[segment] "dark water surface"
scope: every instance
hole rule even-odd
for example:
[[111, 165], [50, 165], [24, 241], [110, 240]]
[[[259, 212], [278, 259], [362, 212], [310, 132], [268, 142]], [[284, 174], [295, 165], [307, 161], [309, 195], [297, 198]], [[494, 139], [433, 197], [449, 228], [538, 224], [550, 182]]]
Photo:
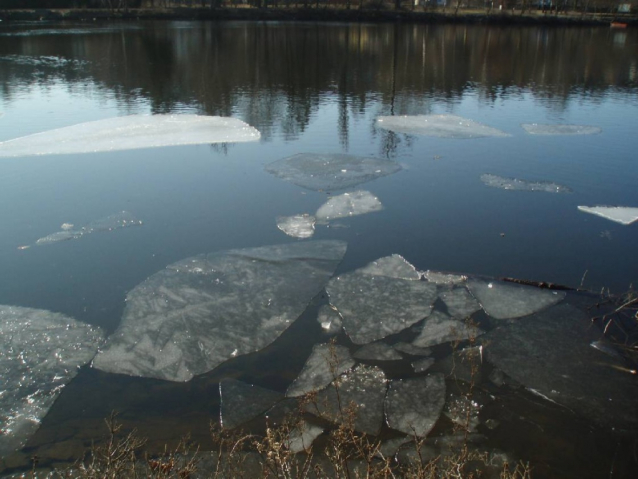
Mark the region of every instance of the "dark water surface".
[[[260, 130], [260, 142], [209, 146], [183, 146], [104, 153], [0, 158], [0, 304], [48, 309], [112, 331], [120, 324], [126, 292], [170, 263], [201, 253], [297, 241], [276, 229], [276, 216], [314, 212], [327, 198], [326, 192], [310, 192], [265, 173], [265, 164], [298, 153], [343, 153], [396, 160], [404, 170], [364, 185], [383, 203], [383, 211], [342, 221], [344, 228], [318, 226], [314, 238], [347, 240], [349, 249], [337, 273], [348, 272], [380, 257], [398, 252], [418, 268], [520, 278], [578, 286], [583, 278], [585, 287], [622, 292], [638, 279], [637, 224], [625, 226], [578, 211], [577, 206], [612, 205], [638, 207], [638, 31], [601, 28], [564, 28], [286, 23], [153, 23], [3, 24], [0, 33], [0, 141], [83, 122], [131, 114], [190, 113], [236, 117]], [[116, 375], [85, 368], [65, 389], [27, 448], [48, 464], [73, 459], [89, 440], [103, 432], [103, 417], [116, 408], [128, 425], [153, 438], [150, 445], [155, 448], [187, 432], [206, 446], [209, 420], [218, 414], [217, 382], [223, 377], [234, 377], [283, 391], [295, 377], [314, 343], [324, 338], [314, 316], [321, 298], [263, 355], [240, 357], [183, 385]], [[498, 405], [511, 411], [512, 428], [491, 437], [495, 447], [510, 448], [517, 457], [534, 460], [541, 474], [556, 477], [607, 477], [613, 455], [630, 454], [614, 438], [577, 421], [565, 420], [561, 411], [534, 402], [523, 412], [520, 398]], [[511, 137], [461, 140], [402, 135], [376, 128], [378, 115], [455, 114], [505, 131]], [[123, 210], [132, 212], [144, 225], [40, 247], [17, 249], [60, 229], [61, 223], [85, 224]], [[565, 194], [494, 189], [482, 183], [482, 174], [561, 184], [573, 191]], [[599, 126], [603, 133], [586, 136], [532, 136], [521, 129], [521, 123], [558, 123]]]

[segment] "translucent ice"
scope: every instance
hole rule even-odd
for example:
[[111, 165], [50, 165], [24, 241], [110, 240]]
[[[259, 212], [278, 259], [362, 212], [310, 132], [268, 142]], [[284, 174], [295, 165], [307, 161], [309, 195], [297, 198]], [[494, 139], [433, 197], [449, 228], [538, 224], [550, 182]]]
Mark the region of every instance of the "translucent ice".
[[78, 369], [93, 358], [102, 339], [102, 334], [99, 329], [80, 323], [69, 317], [49, 311], [10, 306], [0, 306], [0, 404], [0, 457], [4, 457], [23, 446], [27, 440], [37, 429], [41, 420], [55, 401], [62, 389], [77, 373]]
[[311, 354], [299, 375], [287, 390], [286, 397], [298, 397], [313, 391], [318, 391], [324, 388], [338, 377], [342, 373], [353, 367], [355, 363], [351, 357], [348, 349], [343, 346], [327, 344], [318, 344], [314, 346]]
[[602, 132], [601, 128], [593, 126], [557, 124], [538, 124], [535, 123], [531, 124], [521, 124], [522, 128], [528, 133], [534, 135], [587, 135], [598, 134]]
[[365, 345], [355, 352], [352, 356], [356, 359], [362, 360], [383, 361], [387, 361], [402, 360], [403, 358], [394, 348], [382, 342], [377, 342]]
[[505, 137], [511, 136], [499, 130], [468, 119], [453, 115], [445, 114], [440, 115], [393, 116], [383, 116], [378, 118], [376, 125], [384, 129], [400, 133], [445, 138], [463, 139], [489, 137]]
[[578, 210], [599, 216], [624, 225], [628, 225], [638, 220], [638, 208], [634, 207], [621, 207], [599, 206], [590, 207], [586, 206], [578, 206]]
[[309, 423], [305, 421], [301, 421], [289, 434], [286, 445], [287, 445], [291, 452], [296, 453], [309, 450], [314, 440], [323, 433], [323, 429], [318, 426]]
[[328, 305], [323, 305], [318, 312], [317, 320], [321, 326], [322, 330], [326, 333], [331, 334], [337, 334], [341, 330], [342, 326], [342, 321], [340, 315], [333, 308]]
[[53, 233], [37, 240], [35, 245], [44, 245], [62, 241], [81, 238], [81, 237], [95, 232], [106, 231], [111, 231], [117, 229], [133, 226], [141, 225], [143, 223], [129, 212], [123, 211], [97, 220], [77, 229], [73, 229], [73, 225], [65, 222], [61, 227], [61, 231]]
[[345, 253], [346, 243], [339, 241], [317, 241], [234, 250], [191, 257], [173, 264], [153, 275], [129, 292], [121, 325], [94, 360], [94, 367], [109, 372], [186, 382], [195, 375], [209, 371], [230, 358], [259, 350], [273, 342], [304, 310], [311, 299], [320, 292]]
[[327, 202], [318, 209], [315, 215], [318, 223], [323, 224], [335, 219], [365, 214], [382, 210], [383, 206], [376, 196], [367, 191], [360, 190], [351, 192], [329, 198]]
[[421, 276], [412, 264], [407, 261], [401, 256], [397, 254], [393, 254], [393, 255], [381, 258], [370, 263], [364, 267], [359, 269], [359, 272], [375, 276], [384, 276], [403, 279], [419, 280]]
[[315, 217], [307, 214], [301, 214], [292, 216], [284, 217], [282, 216], [277, 218], [277, 227], [286, 234], [293, 237], [305, 239], [314, 236]]
[[306, 405], [305, 410], [332, 422], [339, 423], [349, 419], [349, 413], [354, 412], [354, 430], [368, 434], [377, 435], [381, 428], [383, 421], [383, 410], [387, 387], [387, 380], [382, 370], [376, 367], [361, 365], [342, 375], [337, 381], [318, 393], [313, 401]]
[[446, 391], [444, 378], [443, 374], [432, 374], [427, 376], [410, 379], [395, 380], [390, 382], [390, 387], [385, 402], [385, 413], [388, 426], [412, 436], [425, 437], [432, 430], [442, 411], [445, 401], [445, 395]]
[[488, 174], [483, 174], [480, 178], [483, 183], [488, 186], [507, 190], [528, 191], [535, 191], [553, 193], [571, 193], [572, 191], [569, 187], [555, 183], [546, 181], [539, 181], [535, 182], [514, 178], [501, 177], [496, 175]]
[[420, 333], [413, 341], [412, 344], [419, 347], [427, 347], [454, 341], [461, 341], [480, 335], [484, 332], [476, 327], [470, 327], [463, 321], [451, 318], [447, 315], [438, 311], [434, 311], [426, 320]]
[[487, 314], [496, 319], [501, 319], [523, 317], [560, 302], [565, 296], [565, 292], [544, 290], [535, 287], [499, 281], [487, 281], [474, 279], [467, 282], [467, 286], [471, 293], [476, 297]]
[[267, 172], [292, 183], [315, 191], [338, 190], [344, 189], [401, 171], [401, 166], [395, 162], [370, 158], [366, 158], [340, 154], [322, 154], [302, 153], [270, 163], [266, 168]]
[[221, 400], [220, 411], [220, 422], [223, 428], [228, 429], [234, 428], [260, 415], [268, 410], [284, 397], [284, 395], [274, 391], [233, 379], [230, 378], [221, 380], [219, 386]]
[[190, 115], [132, 115], [88, 122], [18, 138], [0, 143], [0, 157], [9, 157], [35, 155], [85, 153], [183, 145], [254, 141], [259, 140], [260, 134], [257, 130], [238, 119], [221, 117]]
[[476, 299], [470, 294], [466, 288], [463, 287], [459, 288], [454, 288], [450, 290], [444, 290], [439, 293], [439, 296], [446, 306], [449, 314], [454, 318], [459, 319], [464, 319], [470, 316], [481, 308]]

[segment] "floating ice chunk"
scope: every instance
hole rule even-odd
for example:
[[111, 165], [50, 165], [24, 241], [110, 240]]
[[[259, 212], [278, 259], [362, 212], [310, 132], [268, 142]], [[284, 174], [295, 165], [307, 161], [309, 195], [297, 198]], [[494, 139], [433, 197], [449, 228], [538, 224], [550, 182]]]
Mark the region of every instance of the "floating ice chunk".
[[427, 347], [454, 341], [462, 341], [483, 334], [483, 331], [476, 327], [468, 326], [465, 322], [451, 318], [447, 315], [438, 311], [434, 311], [426, 320], [421, 332], [413, 341], [412, 344], [419, 347]]
[[521, 124], [522, 128], [528, 133], [534, 135], [587, 135], [598, 134], [602, 132], [601, 128], [593, 126], [557, 124], [539, 124], [534, 123], [530, 124]]
[[393, 255], [381, 258], [370, 263], [366, 266], [358, 270], [358, 272], [374, 276], [384, 276], [403, 279], [419, 280], [421, 276], [414, 266], [398, 254], [393, 254]]
[[91, 360], [103, 338], [100, 329], [80, 323], [69, 317], [49, 311], [2, 305], [0, 309], [0, 434], [0, 457], [4, 457], [22, 447], [28, 439], [38, 428], [41, 420], [55, 401], [62, 389], [77, 373], [79, 368]]
[[476, 428], [480, 423], [479, 414], [482, 407], [478, 402], [471, 398], [464, 396], [451, 396], [446, 403], [443, 413], [455, 424], [468, 432], [476, 432]]
[[286, 217], [277, 217], [277, 227], [286, 234], [293, 237], [305, 239], [314, 236], [315, 217], [307, 214], [302, 214]]
[[317, 320], [321, 326], [324, 332], [330, 334], [337, 334], [341, 330], [342, 326], [342, 321], [340, 315], [333, 308], [328, 305], [323, 305], [318, 312]]
[[434, 358], [423, 358], [412, 363], [412, 366], [415, 372], [418, 373], [424, 372], [430, 368], [435, 362]]
[[260, 134], [256, 129], [237, 119], [231, 118], [193, 115], [132, 115], [89, 122], [35, 134], [0, 143], [0, 157], [9, 157], [33, 155], [85, 153], [183, 145], [255, 141], [259, 140]]
[[231, 429], [243, 424], [265, 412], [275, 405], [279, 400], [283, 399], [284, 395], [274, 391], [233, 379], [228, 378], [220, 381], [219, 387], [221, 400], [220, 411], [220, 422], [223, 428], [227, 429]]
[[455, 288], [446, 291], [442, 291], [439, 296], [446, 306], [449, 314], [456, 319], [465, 319], [481, 309], [481, 307], [474, 297], [470, 294], [466, 288], [462, 287], [463, 288]]
[[311, 447], [314, 440], [323, 433], [323, 429], [318, 426], [309, 423], [305, 421], [301, 421], [290, 433], [287, 439], [287, 443], [286, 444], [289, 450], [294, 453], [298, 453], [304, 451], [308, 451]]
[[586, 206], [578, 206], [578, 210], [599, 216], [624, 225], [628, 225], [638, 220], [638, 208], [634, 207], [621, 207], [599, 206], [590, 207]]
[[499, 130], [468, 119], [453, 115], [445, 114], [440, 115], [393, 116], [383, 116], [378, 118], [376, 124], [381, 128], [399, 133], [429, 136], [432, 137], [462, 139], [489, 137], [506, 137], [511, 136]]
[[354, 369], [344, 374], [326, 389], [319, 392], [314, 400], [305, 406], [305, 410], [334, 423], [341, 423], [350, 419], [349, 413], [354, 413], [354, 422], [353, 426], [356, 431], [377, 436], [381, 428], [383, 421], [383, 410], [387, 387], [387, 380], [382, 370], [376, 367], [360, 365]]
[[315, 191], [338, 190], [344, 189], [401, 171], [401, 166], [395, 162], [370, 158], [366, 158], [340, 154], [321, 154], [303, 153], [273, 162], [266, 166], [266, 171], [280, 178], [302, 187]]
[[428, 270], [422, 273], [422, 275], [427, 281], [436, 284], [446, 285], [462, 284], [467, 281], [467, 276], [463, 275], [453, 274]]
[[300, 374], [290, 386], [286, 393], [286, 397], [298, 397], [313, 391], [319, 391], [335, 380], [337, 376], [351, 368], [356, 364], [350, 355], [349, 350], [344, 346], [328, 344], [318, 344], [313, 347], [312, 353], [305, 364]]
[[96, 368], [109, 372], [186, 382], [195, 375], [209, 371], [230, 358], [259, 350], [273, 342], [304, 310], [311, 299], [320, 292], [345, 253], [346, 243], [339, 241], [317, 241], [234, 250], [192, 257], [173, 264], [153, 275], [129, 292], [122, 322], [93, 363]]
[[496, 319], [502, 319], [523, 317], [560, 302], [565, 296], [565, 292], [544, 290], [535, 287], [499, 281], [486, 281], [474, 279], [467, 282], [467, 286], [471, 293], [476, 297], [487, 314]]
[[383, 209], [381, 202], [373, 195], [369, 192], [360, 190], [343, 194], [329, 198], [327, 202], [318, 209], [315, 215], [318, 223], [323, 224], [335, 219], [360, 215], [379, 211]]
[[445, 402], [445, 383], [443, 374], [433, 374], [423, 377], [391, 381], [385, 404], [386, 419], [388, 426], [411, 436], [425, 437], [432, 430], [440, 415]]
[[416, 356], [429, 356], [432, 354], [432, 350], [429, 348], [424, 348], [415, 346], [409, 343], [400, 342], [393, 345], [393, 348], [398, 351], [409, 355]]
[[378, 342], [369, 344], [362, 347], [353, 354], [353, 358], [361, 360], [388, 361], [402, 360], [403, 358], [397, 351], [390, 346], [382, 342]]
[[480, 178], [483, 183], [487, 186], [508, 190], [527, 191], [535, 191], [553, 193], [571, 193], [572, 191], [569, 187], [552, 182], [546, 181], [539, 181], [535, 182], [514, 178], [501, 177], [496, 175], [488, 174], [483, 174]]
[[424, 281], [416, 281], [385, 276], [373, 276], [366, 273], [368, 267], [331, 279], [326, 288], [331, 303], [340, 313], [346, 333], [355, 344], [366, 344], [399, 332], [411, 326], [429, 315], [436, 296], [436, 286]]
[[122, 212], [97, 220], [88, 224], [81, 228], [74, 230], [72, 224], [68, 223], [61, 224], [61, 231], [53, 233], [37, 240], [35, 245], [45, 245], [62, 241], [81, 238], [82, 236], [101, 231], [111, 231], [117, 229], [133, 226], [141, 225], [143, 223], [128, 211], [122, 211]]

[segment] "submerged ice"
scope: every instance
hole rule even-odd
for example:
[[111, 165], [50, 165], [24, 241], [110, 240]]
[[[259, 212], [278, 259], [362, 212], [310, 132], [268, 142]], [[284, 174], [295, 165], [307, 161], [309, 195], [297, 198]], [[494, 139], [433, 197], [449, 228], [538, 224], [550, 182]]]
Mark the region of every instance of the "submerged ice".
[[463, 139], [490, 137], [504, 137], [511, 136], [499, 130], [468, 119], [453, 115], [445, 114], [440, 115], [393, 116], [383, 116], [378, 118], [376, 124], [381, 128], [399, 133], [429, 136], [431, 137]]
[[220, 381], [219, 388], [221, 400], [220, 409], [220, 422], [223, 428], [227, 429], [231, 429], [247, 422], [265, 412], [275, 405], [279, 400], [283, 399], [284, 395], [274, 391], [233, 379], [230, 378]]
[[345, 253], [346, 243], [339, 241], [315, 241], [235, 250], [195, 256], [178, 262], [153, 275], [128, 293], [122, 323], [93, 362], [96, 368], [109, 372], [177, 381], [187, 381], [195, 375], [209, 371], [230, 358], [260, 350], [274, 341], [304, 310], [312, 298], [321, 291]]
[[381, 202], [371, 192], [361, 190], [350, 192], [329, 198], [327, 202], [318, 209], [315, 215], [319, 224], [324, 224], [331, 220], [347, 217], [360, 215], [378, 211], [383, 209]]
[[552, 182], [546, 181], [531, 181], [514, 178], [510, 178], [489, 174], [483, 174], [480, 178], [483, 183], [487, 186], [508, 190], [523, 191], [527, 191], [555, 193], [571, 193], [572, 191], [569, 187]]
[[190, 115], [131, 115], [88, 122], [35, 134], [11, 140], [0, 142], [0, 157], [9, 157], [34, 155], [86, 153], [184, 145], [258, 141], [261, 134], [254, 128], [238, 119], [222, 117]]
[[593, 126], [579, 125], [555, 124], [539, 124], [534, 123], [530, 124], [521, 124], [522, 128], [528, 133], [534, 135], [544, 135], [548, 136], [553, 135], [587, 135], [598, 134], [602, 132], [601, 128]]
[[578, 206], [578, 210], [599, 216], [612, 221], [625, 225], [629, 225], [638, 220], [638, 207], [622, 207], [600, 206], [589, 207], [587, 206]]
[[0, 385], [0, 457], [4, 457], [23, 446], [28, 439], [37, 429], [41, 420], [55, 401], [62, 389], [77, 373], [79, 368], [91, 360], [103, 338], [100, 329], [80, 323], [69, 317], [49, 311], [11, 306], [0, 306]]
[[81, 238], [81, 237], [95, 232], [108, 231], [133, 226], [137, 226], [143, 223], [129, 212], [123, 211], [92, 222], [78, 229], [73, 229], [74, 225], [67, 223], [61, 224], [61, 231], [53, 233], [37, 240], [35, 245], [45, 245], [62, 241]]

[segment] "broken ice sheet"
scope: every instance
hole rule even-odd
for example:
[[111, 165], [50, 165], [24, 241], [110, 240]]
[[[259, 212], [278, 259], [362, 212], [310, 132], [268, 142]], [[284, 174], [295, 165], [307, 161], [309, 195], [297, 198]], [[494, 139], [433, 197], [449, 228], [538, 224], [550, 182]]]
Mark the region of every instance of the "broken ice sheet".
[[389, 361], [402, 360], [403, 358], [393, 347], [381, 342], [377, 342], [365, 345], [356, 351], [353, 355], [354, 359], [377, 361]]
[[638, 220], [638, 207], [622, 207], [600, 206], [589, 207], [587, 206], [578, 206], [578, 210], [599, 216], [604, 218], [624, 225], [628, 225]]
[[355, 362], [350, 355], [349, 350], [344, 346], [329, 344], [318, 344], [313, 347], [312, 352], [299, 375], [287, 390], [286, 397], [298, 397], [314, 391], [319, 391], [335, 380], [337, 376], [353, 367]]
[[77, 374], [78, 368], [91, 361], [103, 339], [101, 331], [97, 328], [80, 323], [64, 315], [44, 310], [0, 305], [0, 312], [0, 413], [0, 458], [20, 449], [39, 426], [41, 420], [55, 401], [62, 389]]
[[528, 133], [534, 135], [556, 136], [561, 135], [587, 135], [598, 134], [602, 132], [601, 128], [593, 126], [581, 125], [553, 124], [541, 124], [533, 123], [531, 124], [521, 124], [521, 127]]
[[373, 194], [368, 191], [358, 190], [360, 191], [349, 192], [329, 198], [317, 211], [315, 216], [319, 224], [325, 224], [329, 221], [335, 219], [360, 215], [379, 211], [383, 209], [381, 202]]
[[434, 311], [426, 320], [419, 335], [413, 340], [412, 345], [420, 347], [427, 347], [454, 341], [462, 341], [483, 334], [483, 331], [477, 327], [473, 327], [460, 320], [454, 319], [439, 311]]
[[238, 119], [221, 117], [190, 115], [132, 115], [88, 122], [35, 134], [11, 140], [0, 142], [0, 157], [11, 157], [33, 155], [86, 153], [184, 145], [256, 141], [260, 139], [260, 132]]
[[483, 174], [480, 178], [483, 183], [487, 186], [508, 190], [523, 191], [527, 191], [555, 193], [571, 193], [572, 191], [569, 187], [552, 182], [546, 181], [531, 181], [514, 178], [508, 178], [490, 174]]
[[363, 365], [358, 365], [356, 368], [343, 374], [327, 388], [317, 393], [313, 401], [306, 404], [305, 410], [334, 423], [340, 423], [351, 420], [349, 414], [353, 414], [354, 421], [353, 426], [356, 431], [374, 435], [379, 434], [383, 421], [383, 409], [387, 386], [387, 380], [382, 370], [376, 367]]
[[93, 362], [96, 368], [109, 372], [177, 381], [187, 381], [195, 375], [209, 371], [230, 358], [259, 350], [270, 344], [300, 316], [312, 298], [320, 292], [345, 253], [347, 243], [339, 241], [314, 241], [232, 250], [195, 256], [178, 262], [151, 276], [128, 293], [122, 323]]
[[296, 215], [284, 217], [284, 216], [277, 217], [277, 227], [286, 234], [290, 236], [303, 239], [311, 237], [314, 235], [315, 217], [307, 214]]
[[266, 171], [282, 179], [314, 191], [341, 190], [401, 171], [401, 166], [395, 162], [371, 158], [366, 158], [340, 154], [324, 154], [302, 153], [273, 162], [266, 166]]
[[370, 274], [370, 265], [365, 267], [331, 279], [326, 288], [331, 303], [340, 313], [345, 331], [355, 344], [366, 344], [399, 332], [411, 326], [429, 315], [437, 293], [436, 285], [427, 282]]
[[490, 137], [506, 137], [511, 136], [502, 131], [462, 117], [446, 114], [436, 115], [396, 116], [383, 116], [378, 118], [376, 125], [381, 128], [399, 133], [444, 138], [464, 139]]
[[247, 422], [265, 412], [275, 405], [279, 400], [283, 399], [284, 395], [274, 391], [233, 379], [230, 378], [221, 380], [219, 386], [221, 400], [220, 411], [220, 422], [223, 428], [227, 429], [231, 429]]
[[314, 440], [323, 433], [323, 429], [318, 426], [309, 423], [305, 421], [301, 421], [290, 433], [287, 439], [286, 444], [290, 451], [294, 453], [298, 453], [304, 451], [308, 451], [311, 447]]
[[467, 281], [467, 286], [471, 293], [476, 297], [487, 314], [496, 319], [516, 318], [526, 316], [560, 302], [565, 296], [565, 292], [545, 290], [535, 287], [499, 281], [488, 281], [476, 279]]
[[431, 431], [438, 419], [444, 406], [446, 389], [443, 374], [432, 374], [427, 376], [409, 379], [404, 379], [391, 381], [388, 393], [385, 402], [385, 412], [388, 426], [411, 436], [425, 437]]
[[467, 318], [477, 311], [481, 310], [481, 307], [474, 297], [470, 294], [466, 288], [462, 287], [442, 291], [439, 296], [446, 306], [448, 312], [452, 318], [459, 319], [463, 319]]
[[73, 229], [73, 225], [69, 223], [65, 223], [61, 225], [61, 231], [53, 233], [37, 240], [35, 245], [45, 245], [62, 241], [81, 238], [81, 237], [95, 232], [108, 231], [133, 226], [137, 226], [143, 223], [129, 212], [123, 211], [112, 215], [108, 216], [89, 223], [81, 228]]

